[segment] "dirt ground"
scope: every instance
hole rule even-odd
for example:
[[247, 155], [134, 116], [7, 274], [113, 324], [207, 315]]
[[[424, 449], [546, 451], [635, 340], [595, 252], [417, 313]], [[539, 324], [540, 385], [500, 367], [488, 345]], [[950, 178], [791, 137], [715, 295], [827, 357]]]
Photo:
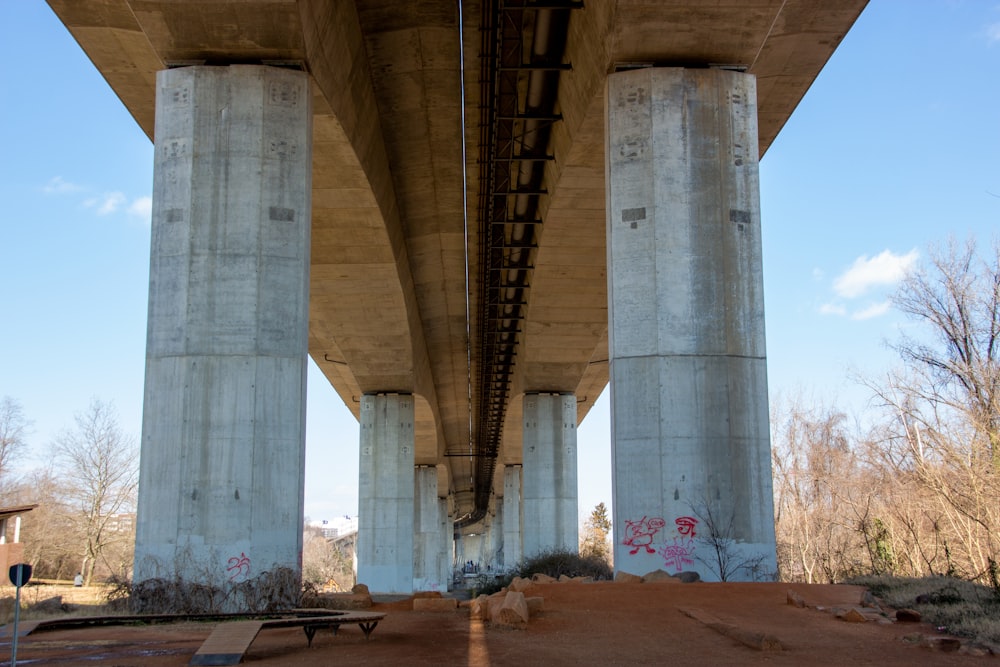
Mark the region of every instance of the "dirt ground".
[[[569, 583], [532, 586], [525, 595], [544, 597], [544, 611], [532, 619], [526, 630], [498, 629], [470, 619], [467, 606], [451, 612], [413, 612], [410, 600], [376, 605], [373, 610], [388, 613], [367, 642], [357, 626], [344, 626], [336, 637], [325, 631], [317, 634], [310, 648], [301, 629], [262, 630], [248, 652], [243, 664], [286, 666], [349, 664], [366, 665], [426, 665], [579, 667], [583, 665], [814, 665], [818, 666], [867, 665], [892, 666], [998, 664], [995, 657], [929, 649], [912, 640], [915, 635], [936, 636], [935, 629], [925, 624], [848, 623], [819, 608], [850, 607], [859, 603], [863, 589], [849, 586], [773, 584], [624, 584], [610, 583]], [[163, 666], [185, 665], [211, 630], [211, 624], [183, 623], [168, 626], [108, 627], [41, 632], [19, 639], [18, 665]], [[779, 639], [783, 649], [764, 651], [750, 648], [679, 611], [694, 610], [703, 618], [716, 619], [747, 634], [765, 633]], [[812, 608], [797, 608], [786, 603], [788, 589], [796, 590]], [[0, 641], [0, 660], [10, 660], [10, 641]]]

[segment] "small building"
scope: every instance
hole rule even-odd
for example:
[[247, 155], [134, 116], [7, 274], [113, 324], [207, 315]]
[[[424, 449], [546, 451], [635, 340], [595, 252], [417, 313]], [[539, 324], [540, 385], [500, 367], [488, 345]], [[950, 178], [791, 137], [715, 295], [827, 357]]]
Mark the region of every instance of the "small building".
[[[24, 548], [20, 541], [21, 514], [22, 515], [38, 507], [38, 503], [20, 506], [0, 508], [0, 573], [6, 573], [10, 565], [23, 562]], [[8, 536], [11, 519], [13, 519], [13, 532], [12, 539], [8, 541]]]

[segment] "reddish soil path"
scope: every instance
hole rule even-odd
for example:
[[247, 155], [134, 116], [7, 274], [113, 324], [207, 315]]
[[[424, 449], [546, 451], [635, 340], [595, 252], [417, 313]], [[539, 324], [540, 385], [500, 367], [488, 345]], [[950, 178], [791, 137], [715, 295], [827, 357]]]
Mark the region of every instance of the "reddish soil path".
[[[847, 623], [822, 610], [796, 608], [785, 603], [788, 589], [795, 589], [811, 606], [850, 607], [859, 602], [862, 590], [858, 587], [775, 584], [566, 584], [535, 585], [525, 594], [545, 597], [545, 610], [522, 631], [492, 628], [470, 618], [466, 607], [453, 612], [413, 612], [409, 601], [378, 605], [372, 610], [388, 612], [367, 643], [357, 627], [345, 626], [336, 637], [327, 632], [318, 633], [310, 649], [300, 629], [265, 630], [258, 636], [243, 662], [248, 665], [421, 665], [582, 667], [592, 665], [864, 665], [893, 666], [999, 664], [992, 658], [929, 650], [903, 638], [918, 633], [934, 635], [933, 627], [910, 624]], [[211, 629], [202, 624], [186, 623], [169, 626], [113, 627], [43, 632], [20, 640], [18, 664], [135, 666], [185, 666]], [[749, 633], [766, 633], [779, 639], [785, 650], [761, 651], [749, 648], [678, 611], [693, 608]], [[9, 659], [10, 644], [0, 644], [0, 659]]]

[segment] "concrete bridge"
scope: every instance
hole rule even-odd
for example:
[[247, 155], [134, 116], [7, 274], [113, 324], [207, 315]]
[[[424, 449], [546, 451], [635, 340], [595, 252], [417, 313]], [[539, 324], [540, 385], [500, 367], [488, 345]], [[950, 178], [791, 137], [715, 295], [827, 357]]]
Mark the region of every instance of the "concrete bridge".
[[307, 352], [361, 422], [358, 578], [379, 593], [447, 587], [453, 564], [472, 560], [502, 567], [545, 549], [577, 547], [576, 428], [605, 386], [611, 383], [615, 568], [625, 572], [696, 570], [713, 579], [704, 536], [729, 538], [739, 579], [775, 568], [761, 269], [757, 163], [865, 5], [867, 0], [413, 0], [48, 0], [155, 146], [149, 317], [135, 580], [177, 574], [184, 580], [251, 586], [262, 573], [300, 570]]

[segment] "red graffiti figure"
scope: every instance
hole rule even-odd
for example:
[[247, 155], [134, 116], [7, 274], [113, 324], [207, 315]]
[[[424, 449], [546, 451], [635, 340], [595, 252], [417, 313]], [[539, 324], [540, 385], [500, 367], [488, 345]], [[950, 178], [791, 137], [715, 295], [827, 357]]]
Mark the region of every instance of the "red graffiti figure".
[[682, 572], [683, 566], [693, 564], [693, 540], [689, 539], [685, 541], [675, 537], [672, 544], [664, 544], [659, 550], [660, 555], [664, 558], [665, 566], [674, 568], [676, 572]]
[[698, 523], [698, 520], [689, 516], [675, 518], [675, 525], [676, 523], [678, 533], [683, 536], [687, 536], [692, 538], [696, 536], [695, 527]]
[[251, 561], [245, 554], [245, 552], [241, 552], [239, 557], [232, 557], [228, 559], [227, 566], [227, 571], [232, 573], [228, 580], [231, 582], [244, 579], [250, 573]]
[[651, 546], [653, 539], [657, 532], [666, 525], [666, 521], [660, 517], [648, 518], [645, 516], [638, 521], [632, 521], [626, 520], [625, 537], [622, 544], [633, 547], [629, 553], [634, 556], [642, 547], [650, 554], [657, 553]]

